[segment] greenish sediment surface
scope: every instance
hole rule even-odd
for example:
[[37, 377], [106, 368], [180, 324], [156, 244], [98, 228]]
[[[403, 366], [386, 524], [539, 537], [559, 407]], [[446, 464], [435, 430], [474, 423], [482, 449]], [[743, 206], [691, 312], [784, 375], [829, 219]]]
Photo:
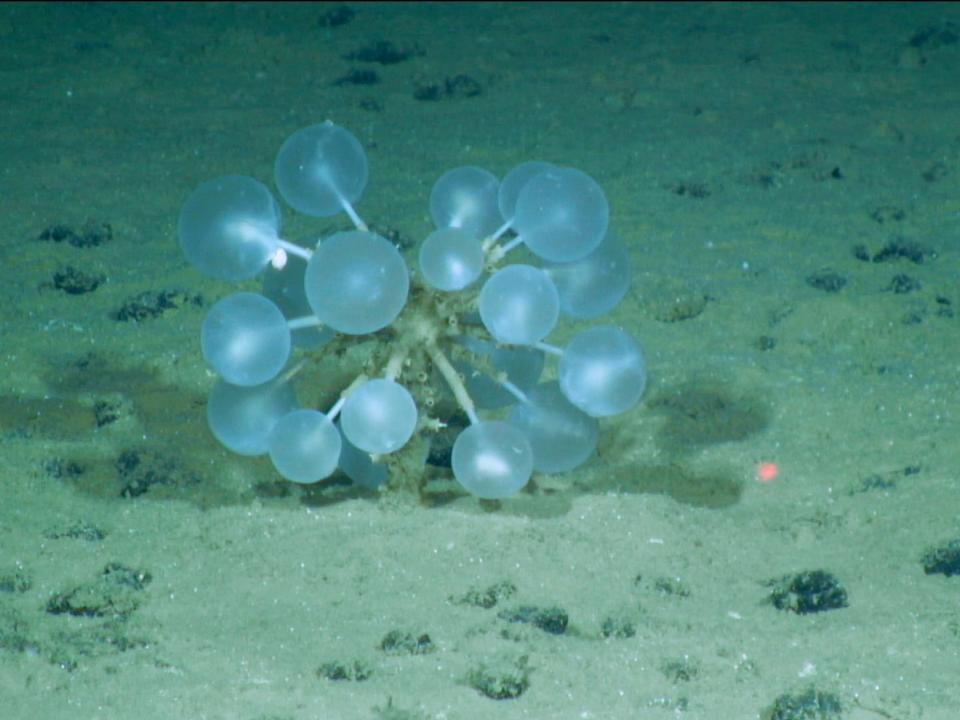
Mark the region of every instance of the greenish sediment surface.
[[[0, 713], [4, 718], [207, 719], [754, 718], [824, 717], [953, 718], [960, 665], [960, 578], [938, 571], [960, 533], [958, 410], [960, 179], [960, 12], [951, 4], [223, 4], [7, 4], [0, 7], [0, 268], [0, 452]], [[531, 491], [491, 506], [457, 491], [444, 469], [433, 469], [426, 499], [359, 492], [337, 479], [306, 489], [281, 481], [266, 460], [232, 456], [206, 430], [205, 401], [213, 381], [199, 350], [199, 329], [208, 306], [236, 288], [200, 276], [182, 257], [175, 236], [180, 205], [198, 183], [221, 174], [250, 174], [271, 186], [274, 154], [292, 131], [328, 119], [354, 132], [368, 153], [371, 180], [359, 208], [367, 220], [417, 242], [431, 230], [427, 202], [433, 180], [457, 165], [480, 165], [501, 176], [521, 160], [540, 159], [580, 168], [601, 182], [636, 271], [632, 290], [611, 317], [645, 347], [651, 384], [638, 409], [602, 422], [597, 457], [568, 475], [536, 478]], [[314, 220], [283, 209], [288, 236], [307, 239], [340, 229], [340, 219]], [[332, 390], [322, 362], [310, 360], [301, 377], [318, 397]], [[818, 597], [830, 611], [801, 613], [804, 592], [837, 581]], [[772, 483], [756, 479], [761, 461], [778, 465]], [[560, 342], [579, 326], [569, 323], [550, 339]]]

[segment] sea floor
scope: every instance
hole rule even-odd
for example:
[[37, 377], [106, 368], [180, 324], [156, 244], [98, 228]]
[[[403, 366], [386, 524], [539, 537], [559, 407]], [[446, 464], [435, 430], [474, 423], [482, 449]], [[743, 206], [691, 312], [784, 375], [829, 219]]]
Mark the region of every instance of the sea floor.
[[[386, 720], [747, 718], [942, 719], [957, 718], [960, 669], [960, 574], [960, 291], [960, 12], [954, 4], [103, 4], [48, 3], [0, 6], [0, 213], [0, 348], [0, 717], [32, 719]], [[233, 456], [206, 429], [205, 401], [214, 379], [201, 358], [198, 332], [208, 307], [236, 287], [203, 277], [185, 262], [175, 236], [180, 205], [198, 183], [223, 174], [249, 174], [272, 186], [273, 158], [292, 131], [328, 119], [353, 131], [368, 152], [371, 178], [359, 212], [411, 248], [431, 230], [427, 199], [433, 181], [452, 166], [480, 165], [501, 176], [520, 161], [540, 159], [580, 168], [601, 182], [635, 269], [631, 292], [608, 319], [639, 339], [649, 362], [650, 385], [638, 408], [602, 422], [597, 457], [570, 474], [535, 478], [529, 491], [492, 506], [458, 491], [444, 468], [434, 468], [426, 497], [354, 490], [337, 477], [314, 488], [284, 483], [265, 459]], [[310, 219], [283, 208], [289, 238], [316, 238], [343, 226], [342, 218]], [[298, 382], [327, 382], [310, 359]], [[568, 324], [549, 339], [561, 343], [582, 325]]]

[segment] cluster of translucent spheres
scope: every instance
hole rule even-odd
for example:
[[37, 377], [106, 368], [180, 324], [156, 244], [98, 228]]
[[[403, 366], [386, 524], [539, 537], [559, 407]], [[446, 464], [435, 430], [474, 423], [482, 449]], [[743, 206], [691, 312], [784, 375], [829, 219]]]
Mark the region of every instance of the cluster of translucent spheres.
[[[354, 208], [367, 184], [368, 168], [364, 148], [349, 131], [328, 122], [301, 129], [283, 143], [275, 162], [275, 185], [282, 199], [296, 211], [314, 217], [349, 216], [355, 229], [334, 233], [309, 249], [281, 238], [281, 210], [269, 188], [249, 176], [224, 176], [201, 184], [184, 203], [178, 225], [180, 246], [188, 260], [205, 275], [237, 283], [263, 274], [262, 293], [236, 292], [213, 304], [202, 326], [201, 341], [204, 358], [219, 377], [209, 396], [207, 415], [212, 432], [230, 451], [251, 456], [268, 454], [280, 475], [294, 482], [313, 484], [340, 468], [357, 483], [376, 486], [387, 478], [382, 458], [403, 448], [416, 432], [443, 425], [421, 413], [404, 380], [412, 354], [420, 353], [470, 421], [453, 443], [451, 462], [456, 481], [480, 498], [503, 498], [523, 489], [534, 471], [557, 474], [579, 466], [592, 455], [598, 439], [598, 418], [622, 413], [638, 403], [646, 383], [645, 361], [636, 341], [615, 325], [595, 325], [579, 332], [561, 349], [545, 341], [562, 315], [585, 321], [607, 313], [623, 299], [631, 280], [626, 251], [610, 228], [608, 203], [598, 183], [580, 171], [543, 162], [523, 162], [501, 179], [474, 165], [456, 168], [441, 176], [431, 191], [430, 212], [436, 229], [420, 243], [415, 281], [434, 302], [411, 303], [411, 272], [396, 245], [369, 230]], [[290, 368], [296, 348], [317, 350], [337, 334], [357, 337], [392, 327], [403, 334], [394, 342], [395, 351], [373, 377], [360, 373], [326, 412], [298, 405]], [[430, 309], [444, 305], [441, 296], [471, 293], [465, 323], [451, 323]], [[556, 380], [542, 380], [545, 356], [557, 356]], [[522, 245], [537, 264], [503, 262]]]

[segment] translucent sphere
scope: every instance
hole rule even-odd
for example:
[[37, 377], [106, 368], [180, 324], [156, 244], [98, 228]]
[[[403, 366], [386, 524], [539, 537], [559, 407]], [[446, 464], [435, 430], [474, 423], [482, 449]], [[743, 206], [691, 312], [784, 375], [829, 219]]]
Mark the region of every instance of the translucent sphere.
[[564, 350], [558, 369], [560, 387], [563, 393], [574, 405], [593, 417], [604, 417], [624, 412], [634, 406], [642, 396], [646, 383], [646, 368], [642, 351], [629, 335], [614, 326], [598, 326], [581, 332], [574, 336]]
[[372, 454], [388, 454], [404, 446], [413, 434], [417, 420], [417, 408], [409, 392], [396, 382], [386, 379], [374, 379], [363, 384], [350, 393], [345, 402], [341, 414], [341, 427], [346, 438], [358, 448]]
[[629, 288], [631, 275], [628, 253], [616, 233], [609, 231], [598, 248], [582, 259], [570, 263], [545, 265], [543, 269], [555, 284], [559, 295], [561, 313], [579, 319], [591, 319], [607, 313], [619, 304]]
[[533, 453], [534, 469], [546, 473], [559, 473], [568, 471], [579, 466], [591, 456], [596, 446], [598, 437], [598, 422], [570, 403], [560, 390], [558, 383], [554, 381], [537, 386], [527, 393], [528, 401], [515, 404], [509, 418], [510, 422], [520, 428], [529, 440]]
[[219, 378], [210, 393], [207, 405], [207, 418], [209, 427], [220, 443], [235, 453], [248, 456], [259, 456], [268, 452], [268, 438], [274, 426], [281, 418], [297, 408], [297, 402], [293, 387], [289, 382], [279, 379], [261, 385], [248, 387], [232, 385]]
[[255, 179], [243, 176], [224, 176], [201, 184], [186, 200], [179, 216], [178, 231], [180, 246], [189, 262], [207, 276], [228, 281], [239, 281], [254, 277], [266, 266], [275, 252], [281, 225], [280, 210], [270, 191]]
[[[268, 266], [263, 275], [262, 292], [265, 297], [275, 303], [288, 321], [313, 314], [304, 289], [304, 278], [307, 262], [304, 258], [290, 253], [285, 264], [280, 270]], [[324, 345], [336, 335], [335, 331], [329, 327], [315, 326], [295, 329], [290, 332], [293, 345], [297, 347], [316, 349]]]
[[472, 166], [465, 166], [449, 170], [437, 180], [431, 191], [430, 200], [430, 211], [435, 227], [440, 228], [450, 227], [463, 229], [476, 238], [483, 238], [496, 230], [503, 221], [498, 208], [498, 191], [499, 181], [493, 174], [481, 168]]
[[602, 189], [593, 179], [578, 170], [556, 167], [536, 174], [522, 187], [517, 202], [512, 227], [531, 251], [545, 260], [556, 262], [571, 262], [582, 258], [598, 247], [608, 229], [609, 207]]
[[540, 350], [523, 347], [512, 348], [506, 347], [496, 347], [491, 354], [491, 364], [495, 369], [506, 373], [507, 379], [523, 391], [532, 388], [540, 378], [544, 365], [544, 353]]
[[451, 460], [455, 478], [469, 492], [481, 498], [490, 499], [504, 498], [514, 494], [524, 487], [529, 480], [533, 467], [533, 456], [530, 444], [520, 429], [510, 424], [498, 421], [484, 421], [472, 425], [458, 435], [453, 447]]
[[419, 253], [419, 264], [424, 281], [432, 287], [445, 291], [456, 291], [464, 289], [475, 281], [483, 271], [484, 263], [484, 254], [480, 240], [463, 228], [451, 228], [436, 229], [422, 243]]
[[367, 183], [368, 167], [364, 149], [355, 136], [348, 131], [328, 121], [299, 130], [289, 137], [282, 145], [275, 162], [275, 179], [281, 195], [296, 211], [315, 217], [328, 217], [343, 211], [345, 202], [353, 205], [359, 200]]
[[528, 181], [538, 174], [549, 169], [556, 169], [556, 166], [550, 163], [541, 161], [527, 161], [516, 166], [510, 170], [500, 183], [498, 194], [498, 206], [501, 214], [506, 220], [514, 217], [517, 200], [521, 191]]
[[268, 438], [269, 454], [274, 467], [285, 478], [296, 483], [314, 483], [327, 477], [336, 470], [341, 451], [341, 436], [338, 430], [325, 414], [314, 410], [300, 409], [283, 416], [274, 426]]
[[[486, 356], [491, 368], [499, 373], [505, 373], [508, 380], [520, 390], [525, 391], [536, 385], [544, 366], [544, 355], [542, 351], [527, 347], [497, 347], [492, 343], [481, 341], [475, 338], [469, 338], [470, 342], [462, 344], [476, 354]], [[478, 408], [489, 409], [509, 406], [517, 403], [517, 398], [495, 379], [472, 364], [465, 361], [453, 361], [454, 366], [463, 376], [466, 389]]]
[[359, 231], [338, 232], [322, 242], [313, 254], [308, 264], [305, 277], [305, 290], [310, 306], [321, 322], [339, 332], [354, 335], [374, 332], [391, 324], [406, 304], [409, 287], [409, 278], [406, 264], [397, 249], [385, 239], [372, 233]]
[[530, 265], [513, 264], [500, 269], [485, 282], [479, 296], [479, 311], [483, 324], [495, 339], [502, 343], [528, 345], [535, 344], [544, 338], [555, 327], [559, 314], [559, 298], [555, 287], [549, 277], [541, 270]]
[[346, 437], [342, 437], [342, 445], [339, 463], [340, 468], [355, 484], [368, 489], [374, 489], [384, 484], [388, 478], [387, 468], [382, 464], [376, 463], [371, 459], [370, 454], [359, 449], [352, 445]]
[[229, 383], [245, 386], [259, 385], [274, 378], [286, 364], [291, 348], [291, 338], [286, 319], [274, 303], [259, 294], [247, 292], [239, 292], [223, 298], [212, 306], [202, 326], [201, 337], [202, 352], [209, 365]]

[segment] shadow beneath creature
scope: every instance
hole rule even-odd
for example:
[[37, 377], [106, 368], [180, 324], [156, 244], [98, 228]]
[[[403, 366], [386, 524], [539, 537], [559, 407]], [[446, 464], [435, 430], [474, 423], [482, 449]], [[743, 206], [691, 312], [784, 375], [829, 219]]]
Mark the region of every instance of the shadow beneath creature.
[[749, 393], [739, 394], [728, 386], [692, 382], [651, 393], [640, 410], [662, 421], [653, 437], [658, 449], [658, 462], [649, 464], [621, 463], [607, 458], [627, 456], [634, 440], [626, 424], [606, 428], [605, 472], [586, 475], [572, 472], [568, 483], [553, 483], [547, 488], [538, 483], [535, 476], [524, 493], [499, 504], [501, 512], [532, 517], [555, 517], [568, 513], [575, 498], [587, 494], [664, 494], [685, 505], [713, 509], [721, 509], [737, 504], [742, 496], [744, 480], [742, 469], [711, 468], [708, 473], [696, 468], [695, 459], [700, 452], [712, 446], [745, 441], [765, 431], [770, 422], [770, 409], [760, 397]]

